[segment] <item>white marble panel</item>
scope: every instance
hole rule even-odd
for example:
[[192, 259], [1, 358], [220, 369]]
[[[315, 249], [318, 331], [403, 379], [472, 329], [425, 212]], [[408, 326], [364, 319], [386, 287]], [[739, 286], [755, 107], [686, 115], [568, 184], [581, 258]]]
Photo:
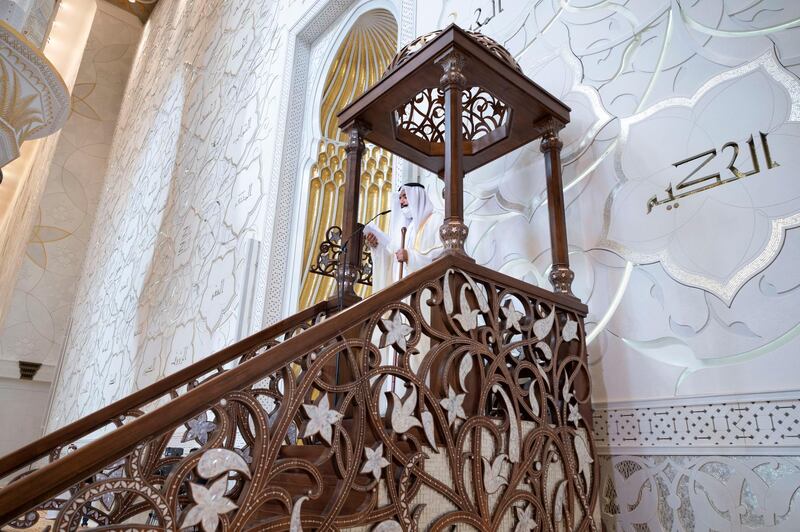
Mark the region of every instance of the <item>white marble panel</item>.
[[246, 258], [244, 239], [270, 232], [258, 226], [264, 215], [263, 206], [274, 148], [267, 142], [276, 125], [266, 117], [275, 106], [282, 45], [282, 19], [295, 11], [279, 12], [277, 2], [184, 2], [161, 3], [153, 12], [136, 55], [113, 140], [96, 224], [89, 236], [86, 266], [77, 287], [71, 334], [68, 339], [49, 426], [53, 428], [88, 413], [236, 341], [242, 300], [240, 275]]
[[141, 25], [135, 17], [102, 2], [95, 16], [72, 93], [72, 112], [57, 140], [37, 216], [20, 271], [6, 318], [0, 329], [0, 359], [41, 363], [51, 367], [56, 365], [64, 342], [76, 289], [88, 247], [88, 235], [93, 224], [104, 180], [112, 138], [127, 79], [141, 32]]

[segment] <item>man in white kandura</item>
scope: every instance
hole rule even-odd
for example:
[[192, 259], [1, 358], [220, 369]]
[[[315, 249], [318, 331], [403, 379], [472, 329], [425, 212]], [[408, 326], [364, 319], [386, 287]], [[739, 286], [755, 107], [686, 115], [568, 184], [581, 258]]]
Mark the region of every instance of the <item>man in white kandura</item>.
[[[441, 214], [435, 213], [425, 187], [419, 183], [406, 183], [399, 188], [398, 192], [392, 195], [392, 205], [389, 234], [384, 233], [372, 222], [364, 230], [367, 243], [372, 249], [373, 271], [373, 285], [375, 292], [399, 280], [401, 262], [403, 266], [403, 276], [417, 270], [430, 263], [442, 253], [442, 246], [439, 234], [439, 228], [442, 222]], [[402, 232], [404, 226], [406, 230], [404, 242]]]
[[[379, 291], [400, 279], [400, 265], [403, 264], [403, 276], [407, 275], [429, 264], [441, 254], [443, 249], [438, 232], [442, 222], [442, 216], [435, 212], [424, 186], [418, 183], [406, 183], [399, 188], [397, 193], [392, 194], [392, 204], [389, 235], [371, 223], [366, 226], [364, 231], [366, 240], [371, 249], [373, 264], [373, 291]], [[384, 414], [387, 410], [386, 392], [390, 392], [401, 398], [406, 394], [406, 388], [402, 381], [393, 378], [384, 380], [382, 393], [379, 399], [379, 410]], [[381, 364], [385, 366], [396, 365], [397, 357], [392, 346], [381, 349]], [[423, 353], [427, 352], [429, 340], [423, 336], [416, 348]], [[414, 357], [410, 362], [412, 369], [416, 370], [420, 362], [419, 357]], [[423, 305], [421, 310], [425, 318], [429, 318], [429, 308]], [[407, 228], [403, 239], [402, 228]]]

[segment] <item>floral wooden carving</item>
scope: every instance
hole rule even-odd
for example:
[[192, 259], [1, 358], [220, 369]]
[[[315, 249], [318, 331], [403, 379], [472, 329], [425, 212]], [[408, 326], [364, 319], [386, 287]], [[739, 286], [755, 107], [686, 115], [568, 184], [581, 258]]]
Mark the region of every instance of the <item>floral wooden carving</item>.
[[[439, 530], [468, 525], [480, 530], [546, 530], [549, 522], [569, 530], [596, 530], [597, 476], [590, 428], [585, 425], [589, 394], [582, 314], [545, 298], [546, 292], [527, 293], [475, 273], [453, 268], [435, 278], [424, 278], [400, 300], [390, 301], [338, 336], [325, 339], [271, 375], [253, 375], [249, 385], [218, 398], [208, 408], [162, 434], [154, 434], [122, 459], [100, 469], [70, 490], [70, 499], [55, 499], [36, 509], [57, 509], [53, 531], [74, 530], [85, 515], [97, 527], [125, 522], [125, 526], [161, 530], [195, 526], [206, 530], [274, 530], [337, 529], [366, 526], [381, 530]], [[167, 456], [167, 445], [183, 438], [200, 448], [181, 457]], [[386, 390], [385, 381], [392, 378], [406, 390], [403, 398]], [[380, 349], [395, 350], [398, 363], [382, 365]], [[548, 344], [552, 356], [542, 358], [540, 343]], [[12, 525], [18, 529], [30, 526], [24, 517]], [[475, 312], [467, 327], [458, 317]], [[380, 405], [385, 393], [390, 393], [389, 409]], [[390, 342], [385, 336], [398, 331]]]

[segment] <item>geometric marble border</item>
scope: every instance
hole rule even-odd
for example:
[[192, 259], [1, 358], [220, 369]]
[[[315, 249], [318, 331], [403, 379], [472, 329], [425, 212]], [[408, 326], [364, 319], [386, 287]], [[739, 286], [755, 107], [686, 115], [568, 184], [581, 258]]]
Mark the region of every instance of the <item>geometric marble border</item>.
[[800, 455], [800, 392], [791, 392], [758, 394], [747, 396], [704, 397], [645, 402], [595, 405], [593, 416], [595, 441], [598, 453], [606, 455], [626, 454], [715, 455]]

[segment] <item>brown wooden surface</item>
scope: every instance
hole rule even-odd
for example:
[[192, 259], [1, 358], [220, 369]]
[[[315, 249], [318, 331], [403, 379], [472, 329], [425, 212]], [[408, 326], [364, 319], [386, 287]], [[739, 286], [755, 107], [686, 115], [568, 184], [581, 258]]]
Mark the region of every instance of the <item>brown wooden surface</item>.
[[[445, 116], [445, 134], [444, 165], [445, 199], [444, 214], [445, 220], [457, 220], [463, 223], [463, 190], [464, 162], [462, 124], [462, 107], [461, 96], [463, 88], [462, 83], [452, 82], [443, 83]], [[456, 67], [456, 77], [463, 76], [461, 69]], [[450, 54], [459, 54], [454, 49]], [[446, 73], [442, 80], [446, 78]]]
[[46, 456], [54, 449], [61, 445], [71, 443], [109, 424], [109, 422], [159, 398], [212, 370], [236, 359], [246, 352], [273, 338], [324, 311], [326, 303], [322, 302], [306, 309], [193, 364], [91, 414], [59, 429], [7, 455], [0, 458], [0, 478], [10, 474], [38, 459]]
[[[362, 159], [365, 148], [363, 137], [365, 131], [360, 124], [354, 123], [349, 127], [346, 154], [344, 205], [342, 223], [343, 238], [347, 247], [345, 255], [342, 259], [353, 269], [361, 268], [362, 236], [358, 228], [359, 198], [361, 187], [361, 173]], [[354, 294], [353, 286], [348, 286], [347, 294]]]
[[[450, 268], [459, 268], [478, 278], [490, 279], [526, 293], [558, 304], [585, 317], [587, 307], [574, 297], [556, 294], [475, 264], [466, 257], [449, 255], [438, 260], [335, 316], [272, 348], [263, 356], [255, 357], [199, 386], [150, 413], [136, 419], [64, 457], [56, 462], [49, 464], [17, 481], [12, 488], [0, 490], [0, 523], [4, 524], [39, 504], [55, 496], [129, 453], [144, 440], [160, 434], [198, 415], [229, 393], [252, 384], [292, 362], [301, 354], [308, 352], [327, 339], [341, 334], [352, 325], [360, 322], [379, 310], [388, 302], [400, 300], [415, 287], [426, 280], [439, 277]], [[267, 336], [263, 331], [214, 355], [218, 361], [224, 358], [223, 352], [230, 358], [256, 345]], [[86, 418], [64, 428], [94, 426]], [[35, 449], [47, 448], [41, 441], [30, 444]], [[115, 404], [128, 403], [130, 397]], [[109, 410], [101, 419], [107, 419]]]
[[569, 267], [568, 246], [563, 190], [561, 158], [560, 159], [561, 142], [557, 136], [557, 132], [553, 132], [554, 138], [543, 140], [541, 147], [544, 155], [546, 176], [552, 259], [553, 267], [560, 266]]
[[405, 63], [394, 70], [338, 114], [339, 122], [342, 127], [359, 119], [371, 127], [365, 139], [439, 175], [444, 170], [445, 160], [443, 148], [422, 150], [417, 142], [415, 147], [401, 140], [395, 133], [391, 116], [393, 111], [410, 100], [422, 89], [438, 86], [442, 71], [435, 61], [451, 47], [466, 57], [464, 73], [469, 82], [467, 86], [479, 86], [497, 96], [512, 109], [509, 132], [505, 138], [488, 146], [480, 140], [475, 143], [465, 142], [463, 172], [467, 173], [537, 138], [539, 134], [530, 126], [551, 115], [563, 123], [568, 123], [570, 110], [566, 105], [528, 78], [498, 58], [459, 27], [450, 25]]

